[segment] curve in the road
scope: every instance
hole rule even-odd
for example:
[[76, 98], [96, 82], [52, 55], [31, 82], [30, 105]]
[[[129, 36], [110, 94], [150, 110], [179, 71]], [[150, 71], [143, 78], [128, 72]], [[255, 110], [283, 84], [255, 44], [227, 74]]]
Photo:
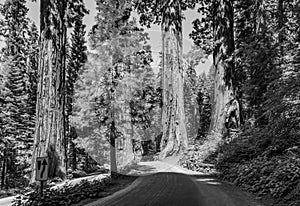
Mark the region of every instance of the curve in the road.
[[240, 190], [234, 186], [225, 182], [220, 181], [215, 178], [202, 175], [195, 175], [193, 176], [180, 173], [169, 173], [158, 173], [140, 177], [129, 187], [113, 195], [89, 204], [88, 206], [262, 206], [262, 204], [255, 201], [251, 195]]

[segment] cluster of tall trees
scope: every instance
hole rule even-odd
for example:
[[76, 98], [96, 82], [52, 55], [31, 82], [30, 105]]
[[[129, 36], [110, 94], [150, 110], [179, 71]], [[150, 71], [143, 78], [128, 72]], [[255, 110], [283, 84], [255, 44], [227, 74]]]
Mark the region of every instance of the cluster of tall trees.
[[[55, 150], [52, 144], [61, 144], [66, 157], [69, 150], [68, 139], [72, 143], [69, 121], [74, 90], [74, 84], [78, 75], [78, 71], [86, 60], [86, 50], [84, 37], [85, 33], [82, 18], [87, 12], [81, 0], [72, 3], [65, 1], [58, 4], [48, 1], [41, 1], [41, 15], [40, 36], [36, 26], [27, 16], [28, 9], [25, 0], [13, 0], [2, 3], [0, 11], [3, 18], [0, 21], [1, 26], [0, 35], [5, 44], [1, 51], [0, 102], [0, 129], [1, 187], [18, 187], [24, 185], [31, 175], [36, 156], [46, 156], [46, 147], [53, 147], [51, 150]], [[60, 22], [51, 22], [49, 10], [50, 2], [56, 5], [57, 12], [64, 8], [68, 9], [67, 13], [62, 13]], [[66, 48], [67, 40], [66, 31], [67, 27], [74, 27], [71, 39], [70, 52]], [[56, 132], [64, 133], [60, 140], [56, 142]], [[57, 170], [56, 166], [51, 165], [53, 170]], [[62, 126], [56, 123], [61, 120]], [[23, 182], [17, 182], [18, 178]], [[65, 18], [68, 13], [67, 22]], [[49, 158], [56, 158], [50, 155]], [[34, 174], [31, 179], [34, 180]], [[55, 120], [56, 124], [51, 121]], [[60, 158], [64, 156], [56, 156]]]
[[182, 11], [190, 8], [194, 8], [197, 1], [188, 0], [186, 1], [171, 0], [165, 1], [158, 0], [154, 1], [146, 0], [148, 1], [140, 1], [135, 1], [135, 6], [137, 10], [141, 15], [140, 22], [143, 25], [150, 26], [152, 22], [161, 25], [162, 39], [162, 70], [161, 74], [162, 96], [162, 115], [161, 120], [163, 136], [162, 134], [160, 158], [164, 158], [184, 151], [188, 145], [188, 141], [184, 108], [184, 99], [183, 90], [184, 80], [183, 76], [184, 72], [182, 49], [182, 23], [183, 15]]
[[[195, 7], [196, 1], [171, 1], [161, 2], [120, 0], [116, 1], [96, 1], [98, 13], [96, 17], [96, 24], [90, 32], [90, 42], [93, 52], [87, 56], [84, 37], [85, 33], [82, 18], [87, 12], [81, 0], [75, 1], [65, 1], [46, 0], [41, 2], [39, 46], [37, 43], [37, 29], [31, 28], [35, 34], [28, 34], [23, 38], [19, 37], [25, 34], [15, 36], [15, 45], [11, 46], [10, 39], [12, 35], [3, 30], [2, 34], [6, 41], [7, 51], [3, 52], [4, 65], [11, 68], [3, 78], [7, 80], [1, 82], [8, 97], [11, 91], [16, 92], [10, 98], [11, 104], [3, 97], [3, 109], [1, 122], [7, 131], [7, 136], [11, 135], [21, 145], [28, 141], [31, 145], [26, 146], [27, 152], [33, 150], [31, 165], [31, 182], [35, 179], [36, 156], [49, 156], [49, 177], [65, 177], [68, 164], [75, 170], [76, 166], [76, 153], [75, 140], [77, 136], [75, 126], [83, 131], [93, 128], [101, 138], [105, 138], [110, 144], [111, 170], [116, 171], [116, 148], [125, 152], [118, 159], [124, 158], [130, 161], [129, 154], [132, 150], [130, 140], [143, 136], [151, 136], [151, 126], [160, 121], [162, 126], [161, 158], [184, 151], [187, 146], [187, 136], [184, 106], [184, 72], [182, 50], [182, 10]], [[152, 22], [161, 24], [163, 45], [162, 58], [161, 82], [158, 83], [150, 66], [152, 60], [150, 46], [146, 45], [148, 37], [131, 17], [131, 12], [134, 7], [140, 14], [140, 24], [149, 26]], [[12, 11], [12, 15], [5, 18], [7, 24], [4, 28], [9, 28], [12, 34], [23, 31], [23, 24], [18, 24], [23, 20], [29, 21], [26, 15], [28, 10], [25, 5], [25, 1], [5, 1], [3, 12]], [[192, 62], [186, 74], [189, 80], [192, 93], [197, 94], [194, 66]], [[24, 61], [18, 57], [17, 61], [10, 60], [17, 52], [24, 54]], [[67, 31], [69, 27], [73, 27], [70, 46], [67, 40]], [[17, 11], [24, 16], [16, 20], [17, 24], [12, 24], [11, 17], [16, 18]], [[20, 46], [24, 39], [28, 39], [29, 46]], [[90, 59], [85, 70], [82, 69], [89, 55]], [[14, 84], [10, 83], [10, 78], [18, 75]], [[9, 3], [16, 4], [16, 8], [8, 9]], [[158, 111], [157, 105], [161, 106], [161, 118]], [[19, 70], [14, 66], [9, 65], [13, 63], [19, 66]], [[17, 132], [20, 138], [16, 138], [13, 132]], [[20, 112], [16, 115], [11, 115], [14, 111]], [[84, 103], [84, 98], [91, 100]], [[30, 125], [22, 126], [22, 122]], [[2, 171], [8, 170], [3, 166]], [[26, 133], [23, 129], [31, 131]], [[88, 93], [86, 88], [91, 88]], [[131, 138], [124, 136], [129, 134]], [[78, 78], [82, 80], [77, 83]]]
[[[133, 140], [141, 140], [146, 137], [156, 136], [162, 132], [162, 138], [160, 142], [160, 159], [185, 151], [189, 138], [200, 139], [212, 131], [225, 134], [230, 128], [238, 128], [245, 122], [261, 128], [273, 127], [274, 134], [286, 134], [294, 131], [298, 124], [299, 114], [299, 27], [300, 6], [297, 1], [269, 0], [255, 0], [245, 1], [223, 0], [219, 1], [205, 0], [132, 0], [96, 0], [97, 8], [96, 22], [89, 34], [90, 52], [86, 52], [83, 18], [87, 13], [82, 0], [71, 1], [65, 0], [41, 0], [41, 13], [40, 36], [36, 28], [26, 16], [28, 10], [25, 5], [25, 0], [11, 0], [4, 3], [1, 7], [2, 16], [0, 34], [5, 41], [5, 45], [1, 52], [0, 95], [0, 132], [2, 185], [5, 185], [7, 174], [17, 174], [27, 168], [31, 160], [31, 181], [35, 179], [35, 158], [39, 156], [49, 156], [49, 177], [65, 177], [68, 167], [77, 168], [77, 144], [85, 146], [94, 157], [101, 157], [99, 161], [110, 156], [111, 170], [116, 173], [118, 165], [126, 164], [134, 158]], [[161, 70], [157, 76], [149, 65], [152, 61], [151, 48], [147, 43], [148, 35], [138, 24], [132, 13], [134, 9], [138, 12], [140, 25], [150, 27], [153, 23], [161, 25], [162, 39], [162, 61]], [[182, 50], [182, 29], [183, 11], [197, 7], [200, 17], [193, 22], [194, 29], [190, 35], [196, 45], [189, 54], [183, 57]], [[196, 75], [195, 68], [203, 57], [211, 53], [213, 57], [213, 65], [209, 74]], [[69, 44], [67, 36], [69, 28], [73, 28]]]
[[195, 143], [195, 140], [204, 140], [208, 133], [209, 133], [209, 129], [211, 117], [211, 99], [213, 95], [213, 67], [211, 67], [208, 73], [203, 72], [197, 75], [196, 69], [199, 65], [201, 61], [205, 58], [205, 55], [200, 47], [194, 46], [188, 53], [184, 55], [184, 64], [185, 68], [184, 81], [184, 104], [186, 120], [187, 131], [189, 143], [190, 145]]
[[195, 44], [199, 46], [208, 53], [213, 52], [215, 72], [215, 91], [213, 105], [213, 113], [211, 125], [211, 129], [221, 131], [225, 127], [233, 107], [237, 110], [244, 109], [233, 113], [239, 120], [235, 124], [246, 122], [258, 128], [267, 128], [266, 132], [271, 130], [274, 137], [283, 136], [288, 136], [298, 127], [296, 122], [299, 118], [299, 73], [299, 60], [298, 56], [299, 50], [299, 1], [270, 0], [236, 1], [231, 0], [217, 1], [208, 1], [201, 1], [198, 11], [202, 17], [194, 21], [194, 29], [190, 36], [193, 38]]
[[32, 155], [30, 151], [33, 145], [33, 140], [35, 120], [36, 89], [37, 85], [38, 43], [38, 34], [36, 26], [30, 20], [27, 16], [28, 9], [25, 5], [25, 0], [19, 1], [7, 1], [1, 5], [0, 10], [3, 17], [0, 21], [0, 34], [6, 45], [1, 49], [1, 55], [0, 98], [0, 149], [1, 171], [1, 186], [6, 187], [9, 182], [13, 184], [10, 180], [11, 177], [19, 177], [26, 174], [26, 170], [29, 167]]
[[[117, 165], [123, 166], [131, 162], [134, 157], [132, 145], [132, 141], [141, 140], [145, 133], [153, 123], [154, 109], [158, 103], [157, 96], [158, 96], [155, 84], [155, 75], [150, 65], [152, 61], [151, 48], [147, 43], [148, 35], [143, 29], [139, 28], [135, 19], [131, 17], [132, 6], [129, 1], [96, 1], [97, 5], [97, 10], [96, 23], [93, 27], [90, 33], [90, 43], [92, 50], [87, 66], [78, 84], [78, 91], [76, 97], [76, 113], [74, 116], [74, 122], [80, 131], [81, 129], [83, 138], [80, 142], [88, 146], [89, 150], [100, 162], [105, 163], [108, 158], [106, 153], [109, 146], [110, 153], [111, 171], [117, 172]], [[89, 134], [85, 133], [89, 127]]]

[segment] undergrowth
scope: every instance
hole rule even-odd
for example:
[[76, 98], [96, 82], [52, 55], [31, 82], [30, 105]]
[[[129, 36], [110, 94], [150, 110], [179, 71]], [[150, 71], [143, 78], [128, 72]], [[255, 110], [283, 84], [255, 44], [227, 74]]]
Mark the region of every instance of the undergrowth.
[[272, 198], [273, 205], [288, 206], [296, 206], [300, 205], [300, 136], [294, 129], [286, 132], [280, 132], [268, 129], [253, 129], [245, 129], [239, 136], [227, 144], [223, 141], [212, 141], [212, 137], [208, 138], [202, 145], [197, 144], [190, 149], [181, 160], [181, 165], [192, 170], [201, 171], [201, 164], [206, 163], [211, 163], [215, 164], [221, 178], [231, 182], [244, 189], [255, 194], [263, 199], [266, 198]]
[[269, 196], [276, 200], [274, 205], [300, 205], [300, 158], [299, 135], [295, 131], [291, 131], [283, 135], [279, 133], [272, 134], [265, 129], [251, 129], [243, 132], [243, 134], [229, 144], [224, 144], [218, 149], [219, 157], [217, 163], [217, 168], [220, 172], [223, 178], [230, 181], [239, 186], [262, 197]]
[[205, 161], [208, 159], [212, 159], [211, 157], [214, 155], [219, 146], [223, 141], [221, 135], [217, 134], [218, 133], [214, 133], [209, 135], [208, 135], [205, 140], [206, 141], [195, 141], [184, 154], [178, 163], [182, 166], [190, 170], [191, 170], [204, 173], [211, 173], [213, 172], [211, 167], [204, 163], [213, 163], [210, 161]]
[[111, 183], [111, 178], [108, 176], [100, 180], [95, 180], [91, 181], [85, 180], [80, 181], [80, 183], [73, 185], [64, 185], [60, 187], [54, 187], [48, 186], [45, 188], [43, 197], [41, 197], [38, 188], [34, 188], [25, 194], [17, 196], [13, 201], [12, 206], [48, 206], [71, 205], [79, 202], [82, 200], [89, 198], [98, 198], [102, 197], [101, 192], [104, 191], [105, 187]]

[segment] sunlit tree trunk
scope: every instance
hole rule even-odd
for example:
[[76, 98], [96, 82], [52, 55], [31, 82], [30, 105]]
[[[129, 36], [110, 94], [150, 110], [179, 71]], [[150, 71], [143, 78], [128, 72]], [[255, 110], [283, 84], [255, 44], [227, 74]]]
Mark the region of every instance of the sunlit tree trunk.
[[109, 126], [110, 134], [109, 132], [110, 154], [110, 164], [111, 176], [112, 176], [117, 173], [117, 162], [116, 145], [117, 133], [115, 111], [116, 107], [115, 106], [115, 99], [116, 81], [114, 78], [117, 72], [117, 69], [115, 65], [114, 67], [114, 60], [112, 56], [111, 60], [112, 68], [108, 69], [110, 70], [109, 76], [110, 74], [110, 78], [111, 78], [109, 83], [110, 85], [108, 89], [109, 100], [110, 108], [110, 121], [111, 121]]
[[[163, 89], [162, 100], [162, 119], [163, 135], [162, 137], [160, 158], [162, 159], [169, 156], [180, 153], [186, 149], [188, 144], [185, 120], [183, 89], [183, 76], [182, 53], [182, 27], [181, 14], [180, 1], [176, 1], [175, 8], [168, 8], [171, 10], [163, 18], [161, 29], [162, 29], [162, 62], [163, 66], [162, 77], [162, 85]], [[179, 18], [177, 22], [172, 22], [169, 18], [174, 11]]]
[[49, 178], [58, 177], [64, 178], [66, 173], [65, 129], [64, 110], [65, 99], [64, 95], [65, 79], [65, 62], [66, 54], [65, 50], [66, 40], [65, 14], [67, 6], [67, 0], [41, 0], [40, 15], [41, 28], [40, 29], [40, 48], [38, 74], [39, 82], [38, 84], [36, 113], [36, 123], [34, 147], [32, 163], [32, 176], [31, 182], [35, 181], [36, 157], [49, 157], [49, 169], [48, 174]]
[[[232, 108], [231, 104], [237, 101], [234, 89], [234, 70], [233, 57], [232, 57], [234, 50], [234, 36], [233, 27], [234, 23], [233, 18], [233, 0], [222, 0], [219, 2], [215, 3], [216, 14], [217, 14], [214, 18], [214, 42], [221, 42], [214, 48], [213, 57], [213, 65], [215, 70], [214, 77], [214, 93], [212, 107], [212, 115], [210, 127], [210, 131], [213, 131], [218, 133], [222, 133], [226, 132], [225, 122], [228, 115], [228, 108]], [[237, 110], [237, 114], [241, 113]]]

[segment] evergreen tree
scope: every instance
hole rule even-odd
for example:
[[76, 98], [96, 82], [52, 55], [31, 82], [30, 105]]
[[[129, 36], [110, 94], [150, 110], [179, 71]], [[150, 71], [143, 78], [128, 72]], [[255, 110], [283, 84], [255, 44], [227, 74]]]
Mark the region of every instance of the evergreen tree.
[[183, 19], [182, 11], [188, 8], [192, 8], [195, 6], [196, 0], [178, 1], [160, 1], [162, 0], [153, 1], [149, 0], [145, 1], [136, 0], [135, 3], [137, 11], [141, 14], [140, 23], [149, 27], [151, 23], [157, 23], [161, 25], [163, 47], [162, 45], [162, 123], [163, 131], [160, 158], [164, 158], [171, 155], [182, 152], [186, 149], [188, 144], [185, 120], [184, 107], [183, 86], [182, 41], [182, 17]]
[[37, 108], [37, 118], [35, 130], [35, 137], [32, 161], [32, 170], [31, 181], [34, 182], [36, 175], [36, 158], [40, 156], [49, 156], [49, 178], [53, 178], [58, 176], [64, 178], [66, 173], [65, 135], [64, 112], [65, 98], [64, 94], [65, 86], [65, 76], [66, 44], [67, 24], [66, 19], [67, 1], [45, 0], [47, 1], [41, 1], [40, 26], [40, 49], [38, 75]]
[[[228, 109], [232, 107], [232, 105], [239, 105], [240, 101], [238, 98], [238, 89], [236, 81], [236, 75], [234, 61], [235, 42], [234, 37], [234, 0], [229, 0], [215, 1], [208, 0], [200, 2], [200, 6], [198, 10], [201, 14], [201, 20], [198, 19], [193, 22], [194, 29], [190, 36], [196, 44], [209, 54], [212, 52], [213, 56], [213, 63], [215, 71], [214, 76], [215, 81], [214, 85], [215, 89], [212, 107], [212, 116], [210, 130], [219, 133], [224, 133], [228, 129], [225, 124], [229, 111]], [[239, 107], [236, 107], [236, 114], [240, 113]], [[239, 123], [240, 121], [240, 115], [236, 115]]]
[[199, 122], [197, 135], [197, 139], [199, 140], [203, 140], [207, 135], [209, 131], [209, 129], [211, 118], [211, 111], [212, 107], [211, 103], [211, 99], [213, 95], [213, 77], [211, 74], [205, 75], [207, 74], [203, 73], [199, 75], [197, 83], [197, 100], [199, 112]]
[[[93, 27], [90, 34], [90, 39], [91, 47], [97, 52], [96, 56], [97, 60], [92, 57], [93, 63], [102, 75], [99, 79], [89, 82], [94, 87], [91, 91], [87, 109], [82, 106], [78, 105], [81, 110], [89, 110], [89, 115], [93, 115], [96, 119], [98, 123], [98, 133], [107, 139], [110, 145], [110, 149], [111, 169], [112, 173], [117, 171], [117, 166], [128, 163], [133, 159], [132, 146], [131, 147], [132, 129], [131, 125], [133, 122], [130, 113], [130, 101], [133, 99], [136, 82], [133, 77], [137, 74], [138, 70], [142, 70], [142, 63], [147, 70], [149, 48], [143, 44], [148, 40], [147, 34], [137, 27], [136, 19], [129, 20], [131, 9], [130, 3], [126, 1], [121, 0], [119, 1], [97, 1], [98, 11], [96, 18], [96, 23]], [[99, 60], [103, 61], [100, 64]], [[92, 71], [87, 71], [87, 74]]]
[[60, 1], [56, 0], [47, 0], [41, 1], [40, 20], [40, 46], [38, 76], [37, 109], [36, 113], [38, 118], [36, 122], [34, 147], [32, 161], [32, 172], [31, 181], [34, 182], [36, 175], [36, 158], [40, 156], [49, 156], [49, 178], [60, 177], [65, 178], [67, 166], [67, 147], [65, 110], [66, 90], [66, 72], [67, 44], [67, 28], [74, 26], [78, 15], [83, 16], [87, 11], [84, 6], [82, 0], [77, 0], [73, 1], [65, 0]]
[[37, 67], [35, 59], [38, 53], [37, 46], [37, 41], [38, 37], [36, 27], [31, 23], [27, 16], [28, 9], [25, 5], [25, 1], [6, 1], [1, 7], [0, 11], [4, 18], [0, 22], [1, 26], [0, 35], [4, 37], [5, 45], [2, 49], [2, 59], [5, 63], [5, 74], [2, 78], [3, 88], [4, 93], [1, 93], [2, 103], [1, 107], [2, 119], [1, 124], [3, 136], [6, 140], [6, 148], [7, 158], [11, 159], [10, 165], [6, 165], [6, 170], [12, 175], [24, 175], [25, 169], [28, 168], [31, 156], [31, 151], [33, 143], [33, 137], [35, 117], [36, 85], [36, 71]]
[[[76, 153], [75, 140], [77, 136], [75, 128], [72, 129], [70, 122], [70, 117], [73, 112], [73, 106], [75, 90], [75, 83], [77, 80], [80, 72], [83, 68], [84, 65], [87, 60], [87, 53], [86, 55], [87, 48], [85, 45], [86, 41], [85, 40], [85, 26], [83, 22], [84, 13], [77, 13], [73, 18], [74, 23], [74, 27], [71, 36], [71, 43], [66, 74], [66, 129], [68, 144], [70, 148], [70, 164], [73, 170], [77, 169], [76, 162]], [[82, 5], [82, 0], [81, 3]]]
[[203, 51], [196, 46], [193, 46], [191, 50], [185, 55], [184, 54], [184, 58], [186, 65], [185, 65], [184, 88], [184, 100], [185, 110], [187, 129], [188, 138], [191, 143], [196, 139], [199, 127], [199, 106], [197, 100], [198, 90], [198, 82], [197, 84], [198, 78], [195, 69], [199, 64], [202, 58], [204, 58], [204, 54]]

